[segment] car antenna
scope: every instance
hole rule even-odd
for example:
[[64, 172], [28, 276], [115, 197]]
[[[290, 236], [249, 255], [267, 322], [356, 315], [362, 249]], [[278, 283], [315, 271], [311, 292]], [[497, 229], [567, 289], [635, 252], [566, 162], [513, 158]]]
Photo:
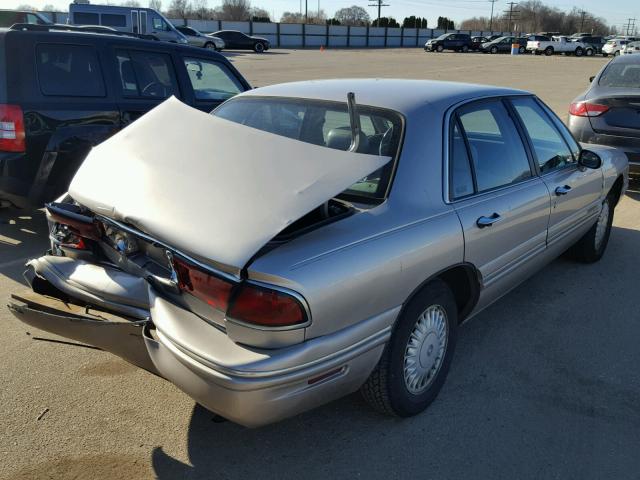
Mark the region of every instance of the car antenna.
[[359, 146], [361, 127], [360, 122], [360, 118], [357, 112], [356, 107], [355, 94], [352, 92], [348, 92], [347, 96], [348, 110], [350, 120], [351, 136], [351, 143], [348, 151], [353, 152], [357, 151]]

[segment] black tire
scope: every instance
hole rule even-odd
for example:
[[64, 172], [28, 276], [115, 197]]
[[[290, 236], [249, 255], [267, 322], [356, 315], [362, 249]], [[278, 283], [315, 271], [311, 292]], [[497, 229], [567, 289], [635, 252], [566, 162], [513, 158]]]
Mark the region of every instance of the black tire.
[[608, 55], [608, 54], [603, 52], [602, 55], [603, 57], [607, 57]]
[[[594, 263], [601, 259], [606, 249], [610, 235], [615, 206], [615, 199], [611, 193], [605, 199], [603, 203], [603, 209], [595, 224], [590, 229], [570, 250], [571, 255], [577, 260], [586, 263]], [[601, 217], [605, 208], [608, 209], [608, 215], [606, 225], [603, 235], [598, 243], [596, 239]]]
[[614, 56], [619, 56], [621, 52], [622, 51], [619, 50], [615, 51]]
[[490, 53], [492, 54], [496, 54], [498, 53], [498, 49], [497, 46], [492, 46], [490, 49]]
[[205, 42], [204, 48], [208, 50], [218, 50], [213, 42], [207, 42], [206, 44]]
[[593, 49], [591, 49], [589, 48], [585, 50], [585, 56], [589, 57], [594, 56], [594, 52], [595, 53]]
[[469, 51], [469, 47], [467, 45], [463, 45], [461, 50], [463, 53], [467, 53]]
[[544, 50], [544, 54], [547, 56], [549, 56], [553, 55], [554, 51], [553, 47], [548, 47]]
[[519, 54], [525, 54], [526, 52], [526, 48], [524, 46], [520, 46], [519, 49]]
[[443, 45], [438, 45], [436, 46], [436, 50], [438, 53], [442, 53], [444, 49]]
[[263, 53], [265, 50], [264, 44], [260, 42], [258, 42], [254, 44], [254, 51], [257, 53]]
[[583, 55], [584, 51], [582, 47], [577, 47], [574, 52], [576, 57], [581, 57]]
[[[455, 349], [458, 319], [455, 300], [450, 288], [442, 281], [437, 279], [430, 282], [409, 301], [398, 319], [389, 342], [386, 346], [381, 359], [368, 379], [361, 388], [361, 392], [366, 401], [376, 410], [382, 413], [403, 417], [413, 416], [425, 410], [436, 398], [446, 378]], [[413, 331], [422, 314], [429, 308], [437, 308], [438, 306], [444, 309], [448, 334], [443, 356], [435, 375], [424, 391], [416, 394], [409, 391], [404, 374], [404, 359], [406, 350]], [[433, 349], [425, 353], [430, 356]]]

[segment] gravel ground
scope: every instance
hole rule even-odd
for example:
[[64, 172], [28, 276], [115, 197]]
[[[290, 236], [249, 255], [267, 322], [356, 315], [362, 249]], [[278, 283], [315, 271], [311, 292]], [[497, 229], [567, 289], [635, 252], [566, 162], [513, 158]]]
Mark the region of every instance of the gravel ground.
[[[640, 470], [640, 329], [637, 288], [640, 236], [640, 191], [628, 192], [617, 209], [608, 251], [600, 263], [585, 266], [560, 258], [460, 329], [458, 346], [448, 380], [436, 402], [423, 415], [403, 421], [374, 414], [356, 394], [303, 415], [261, 429], [249, 430], [230, 423], [216, 423], [211, 415], [170, 384], [133, 367], [107, 353], [34, 339], [54, 336], [25, 328], [4, 309], [0, 309], [3, 343], [0, 352], [0, 479], [72, 478], [77, 479], [136, 478], [345, 478], [556, 478], [638, 478]], [[229, 53], [229, 57], [254, 85], [315, 78], [374, 77], [429, 78], [499, 84], [534, 91], [564, 118], [568, 103], [606, 61], [600, 58], [490, 56], [479, 54], [428, 54], [416, 49], [390, 50], [273, 51], [262, 55]], [[23, 260], [46, 250], [46, 225], [41, 211], [0, 210], [0, 295], [5, 304], [10, 292], [20, 289]]]

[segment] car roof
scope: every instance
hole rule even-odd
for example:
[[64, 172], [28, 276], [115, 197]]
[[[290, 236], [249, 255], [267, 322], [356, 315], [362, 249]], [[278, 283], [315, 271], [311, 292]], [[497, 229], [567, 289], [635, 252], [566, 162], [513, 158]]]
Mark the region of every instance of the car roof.
[[640, 55], [634, 54], [630, 55], [622, 55], [614, 57], [610, 62], [610, 64], [614, 63], [635, 64], [640, 64]]
[[287, 97], [346, 102], [348, 92], [354, 92], [358, 104], [391, 109], [407, 115], [427, 104], [445, 109], [457, 103], [470, 99], [497, 96], [520, 95], [531, 95], [531, 93], [521, 90], [500, 87], [457, 82], [451, 82], [428, 80], [382, 79], [339, 79], [319, 80], [285, 83], [262, 87], [242, 93], [241, 96], [266, 96]]

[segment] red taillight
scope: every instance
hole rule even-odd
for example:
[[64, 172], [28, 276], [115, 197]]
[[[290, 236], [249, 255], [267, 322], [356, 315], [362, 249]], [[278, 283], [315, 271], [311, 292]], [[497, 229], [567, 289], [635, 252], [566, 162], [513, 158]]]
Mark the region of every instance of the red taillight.
[[295, 297], [280, 291], [248, 284], [240, 286], [240, 291], [235, 295], [227, 315], [229, 318], [253, 324], [270, 327], [292, 326], [305, 323], [307, 319], [303, 307]]
[[598, 104], [586, 102], [577, 102], [571, 104], [569, 109], [569, 113], [574, 116], [589, 117], [595, 117], [601, 115], [609, 110], [609, 106]]
[[176, 272], [178, 279], [178, 286], [180, 290], [186, 292], [207, 303], [212, 307], [226, 313], [229, 297], [233, 284], [223, 280], [206, 272], [187, 262], [174, 257], [173, 260], [173, 266]]
[[0, 104], [0, 151], [11, 152], [25, 152], [25, 133], [23, 113], [21, 107], [16, 105], [12, 105]]

